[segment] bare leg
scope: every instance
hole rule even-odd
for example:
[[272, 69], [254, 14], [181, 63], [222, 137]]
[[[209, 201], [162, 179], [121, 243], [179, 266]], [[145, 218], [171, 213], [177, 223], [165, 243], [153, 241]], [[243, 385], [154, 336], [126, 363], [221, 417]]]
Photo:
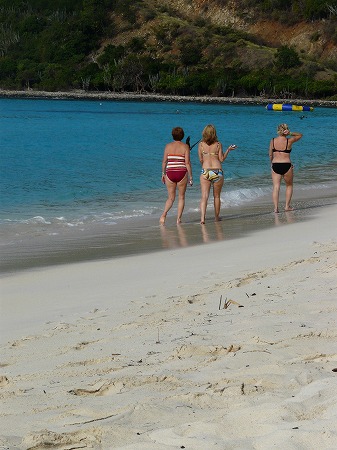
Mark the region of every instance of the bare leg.
[[282, 176], [272, 171], [272, 175], [273, 187], [272, 197], [274, 205], [274, 212], [277, 213], [279, 212], [278, 206], [279, 200], [279, 195], [281, 182]]
[[177, 182], [178, 192], [178, 207], [177, 220], [177, 224], [181, 224], [181, 219], [183, 212], [185, 204], [185, 196], [187, 185], [188, 177], [187, 179], [187, 174], [186, 174], [183, 180], [181, 180], [178, 184]]
[[176, 183], [171, 182], [166, 175], [165, 183], [167, 188], [168, 195], [167, 202], [166, 200], [164, 211], [162, 215], [159, 220], [160, 224], [164, 225], [168, 211], [171, 209], [175, 199], [176, 193]]
[[207, 205], [210, 191], [211, 183], [211, 182], [207, 180], [201, 174], [200, 178], [201, 196], [200, 207], [201, 215], [201, 219], [200, 223], [203, 224], [205, 223]]
[[221, 220], [220, 216], [221, 200], [220, 196], [221, 192], [224, 183], [224, 179], [222, 176], [221, 179], [213, 184], [214, 207], [215, 215], [215, 221], [219, 221]]
[[284, 175], [284, 179], [286, 184], [286, 196], [285, 211], [292, 211], [293, 209], [290, 204], [291, 202], [293, 191], [293, 167], [291, 167], [288, 172]]

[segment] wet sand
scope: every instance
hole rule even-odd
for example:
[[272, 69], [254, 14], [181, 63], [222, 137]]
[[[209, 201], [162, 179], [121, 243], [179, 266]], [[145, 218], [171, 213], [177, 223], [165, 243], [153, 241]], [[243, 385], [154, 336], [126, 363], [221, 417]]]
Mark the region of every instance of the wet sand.
[[92, 227], [87, 227], [86, 230], [66, 229], [61, 233], [47, 235], [44, 229], [40, 231], [35, 224], [35, 233], [22, 236], [15, 242], [7, 243], [5, 234], [1, 240], [1, 251], [0, 272], [6, 273], [42, 267], [94, 260], [102, 260], [149, 253], [191, 246], [202, 245], [217, 241], [225, 241], [249, 235], [255, 232], [288, 224], [310, 220], [311, 215], [316, 213], [317, 208], [337, 203], [337, 198], [332, 192], [330, 196], [313, 198], [298, 198], [296, 202], [296, 208], [293, 212], [274, 214], [271, 210], [270, 199], [261, 200], [257, 203], [230, 209], [223, 209], [222, 222], [214, 222], [212, 215], [212, 208], [209, 208], [208, 218], [205, 226], [200, 226], [199, 213], [184, 213], [183, 222], [179, 227], [175, 222], [175, 213], [171, 212], [164, 227], [158, 224], [159, 217], [154, 216], [124, 221], [111, 226], [103, 225]]

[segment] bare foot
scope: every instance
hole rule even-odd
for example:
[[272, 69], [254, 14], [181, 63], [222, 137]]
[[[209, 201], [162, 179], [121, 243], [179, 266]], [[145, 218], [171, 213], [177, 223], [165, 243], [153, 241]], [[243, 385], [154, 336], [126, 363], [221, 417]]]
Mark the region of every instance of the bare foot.
[[177, 219], [177, 224], [181, 224], [181, 219]]
[[220, 217], [216, 217], [215, 220], [217, 222], [222, 221], [222, 218]]
[[275, 212], [273, 213], [279, 213], [279, 210], [277, 209], [273, 211]]
[[163, 225], [165, 224], [166, 216], [163, 216], [163, 214], [160, 218], [159, 222], [162, 226]]
[[285, 211], [293, 211], [294, 209], [294, 208], [290, 206], [286, 208], [285, 207]]
[[203, 225], [205, 224], [205, 221], [201, 221], [200, 224]]

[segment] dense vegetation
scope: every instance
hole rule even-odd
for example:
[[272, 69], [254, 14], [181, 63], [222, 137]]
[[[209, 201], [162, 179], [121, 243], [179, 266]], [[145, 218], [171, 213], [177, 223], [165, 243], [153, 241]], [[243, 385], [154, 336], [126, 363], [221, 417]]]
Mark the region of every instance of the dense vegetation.
[[[206, 21], [203, 14], [189, 18], [179, 13], [171, 7], [174, 2], [164, 2], [133, 0], [0, 0], [0, 88], [10, 90], [33, 89], [50, 91], [79, 89], [100, 91], [161, 93], [181, 95], [246, 96], [262, 95], [280, 97], [298, 96], [316, 98], [334, 98], [337, 92], [337, 61], [327, 61], [323, 68], [321, 62], [308, 59], [294, 48], [286, 46], [275, 48], [269, 47], [255, 37], [232, 26], [220, 26]], [[307, 0], [292, 1], [288, 0], [238, 0], [237, 4], [242, 18], [247, 21], [251, 16], [262, 19], [266, 17], [288, 23], [303, 20], [325, 20], [325, 37], [333, 45], [337, 45], [337, 1]], [[226, 6], [229, 2], [225, 0], [215, 0], [203, 3], [204, 13], [209, 5]], [[320, 80], [315, 74], [326, 69], [334, 75]], [[319, 35], [313, 35], [311, 40], [319, 39]]]

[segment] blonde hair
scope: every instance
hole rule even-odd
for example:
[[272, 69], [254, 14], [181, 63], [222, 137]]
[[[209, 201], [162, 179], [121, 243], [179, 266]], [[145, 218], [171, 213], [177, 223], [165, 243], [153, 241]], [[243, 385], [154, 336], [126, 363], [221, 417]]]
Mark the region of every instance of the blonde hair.
[[280, 124], [279, 124], [277, 128], [277, 134], [281, 135], [285, 135], [284, 134], [285, 131], [289, 131], [288, 125], [284, 123]]
[[203, 130], [202, 134], [202, 138], [204, 142], [205, 142], [209, 145], [213, 144], [213, 143], [218, 141], [218, 140], [215, 127], [211, 124], [208, 124]]

